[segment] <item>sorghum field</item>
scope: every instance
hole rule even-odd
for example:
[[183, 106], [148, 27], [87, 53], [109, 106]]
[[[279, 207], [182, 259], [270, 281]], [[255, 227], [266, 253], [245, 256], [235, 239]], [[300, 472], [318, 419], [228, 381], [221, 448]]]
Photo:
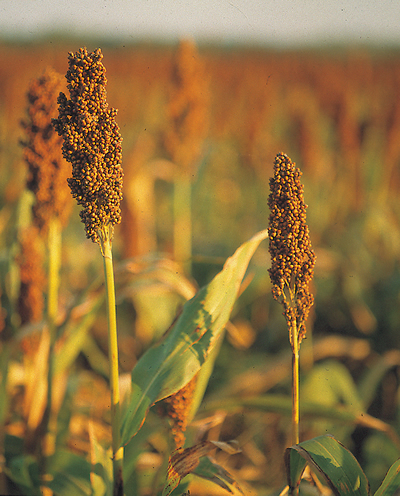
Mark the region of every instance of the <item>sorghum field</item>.
[[[116, 293], [121, 404], [129, 394], [130, 374], [141, 356], [163, 336], [186, 301], [213, 279], [237, 248], [269, 225], [268, 197], [275, 156], [282, 151], [301, 169], [310, 238], [317, 258], [311, 288], [314, 298], [300, 352], [300, 441], [330, 432], [355, 455], [375, 492], [400, 453], [400, 58], [399, 50], [347, 49], [289, 51], [208, 47], [183, 42], [178, 46], [101, 46], [107, 77], [107, 103], [118, 110], [116, 118], [122, 137], [123, 193], [121, 223], [115, 227], [113, 245]], [[67, 161], [61, 177], [46, 179], [53, 196], [44, 202], [60, 202], [61, 241], [56, 309], [49, 313], [52, 240], [46, 213], [51, 206], [34, 207], [40, 193], [32, 184], [44, 180], [43, 171], [35, 178], [28, 165], [36, 160], [27, 150], [40, 124], [41, 107], [31, 110], [36, 98], [28, 100], [28, 92], [43, 91], [30, 85], [49, 69], [58, 74], [50, 118], [58, 118], [57, 94], [67, 91], [68, 52], [76, 52], [81, 47], [74, 42], [54, 44], [0, 45], [0, 270], [1, 277], [0, 344], [0, 494], [58, 494], [107, 494], [106, 478], [92, 466], [108, 467], [111, 432], [107, 318], [103, 295], [103, 263], [98, 246], [87, 237], [65, 178], [72, 175]], [[191, 446], [208, 440], [228, 443], [212, 453], [213, 461], [230, 474], [212, 472], [219, 485], [196, 475], [187, 476], [191, 496], [226, 494], [226, 483], [235, 494], [279, 495], [285, 486], [284, 449], [291, 445], [291, 356], [286, 323], [280, 305], [272, 298], [269, 274], [271, 263], [267, 241], [262, 241], [251, 260], [208, 376], [203, 381], [204, 397], [184, 433], [168, 398], [153, 405], [142, 428], [125, 448], [125, 496], [162, 494], [169, 456], [176, 446]], [[87, 486], [62, 470], [66, 465], [85, 470], [79, 460], [86, 460], [91, 475]], [[61, 159], [61, 141], [54, 138], [51, 163]], [[65, 478], [54, 477], [53, 486], [39, 477], [53, 470]], [[52, 387], [48, 389], [49, 358], [52, 354]], [[238, 448], [231, 454], [227, 448], [233, 440]]]

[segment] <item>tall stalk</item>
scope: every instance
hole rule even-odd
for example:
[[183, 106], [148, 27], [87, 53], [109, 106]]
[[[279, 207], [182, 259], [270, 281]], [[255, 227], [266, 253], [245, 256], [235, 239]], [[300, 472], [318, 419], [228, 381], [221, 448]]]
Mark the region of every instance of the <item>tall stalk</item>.
[[109, 357], [110, 379], [111, 401], [112, 448], [113, 454], [114, 490], [114, 496], [122, 496], [123, 492], [123, 447], [120, 447], [120, 405], [118, 348], [115, 291], [114, 276], [112, 256], [112, 244], [109, 229], [105, 229], [105, 237], [100, 236], [104, 267], [106, 295], [106, 300], [108, 327], [108, 341]]
[[[61, 151], [62, 140], [53, 129], [51, 119], [57, 112], [57, 97], [62, 86], [62, 76], [51, 69], [46, 69], [42, 76], [31, 81], [27, 95], [28, 105], [26, 118], [21, 124], [25, 131], [25, 138], [20, 142], [24, 147], [24, 159], [28, 166], [27, 177], [27, 188], [33, 192], [34, 198], [32, 206], [32, 224], [39, 230], [41, 237], [47, 238], [48, 252], [48, 272], [46, 322], [49, 335], [47, 380], [47, 400], [43, 416], [39, 425], [32, 426], [32, 441], [39, 447], [41, 458], [41, 464], [44, 471], [45, 457], [55, 452], [56, 415], [52, 412], [53, 384], [53, 354], [56, 338], [56, 322], [58, 309], [59, 276], [61, 261], [61, 236], [62, 226], [66, 224], [70, 214], [72, 203], [66, 181], [69, 170], [69, 166], [63, 158]], [[44, 442], [37, 442], [36, 435], [44, 436]], [[40, 409], [39, 403], [36, 402], [37, 408]]]
[[193, 179], [196, 173], [196, 167], [202, 157], [204, 142], [208, 132], [209, 121], [208, 117], [209, 101], [209, 83], [204, 65], [194, 43], [187, 40], [180, 42], [172, 64], [171, 80], [166, 111], [168, 123], [164, 137], [166, 148], [176, 167], [174, 186], [173, 211], [174, 215], [174, 231], [173, 248], [175, 260], [182, 264], [187, 274], [191, 274], [192, 242], [191, 192]]
[[293, 342], [292, 355], [292, 444], [299, 444], [299, 432], [300, 410], [299, 385], [299, 345], [296, 325], [290, 331], [292, 335]]
[[55, 129], [64, 140], [62, 149], [64, 157], [72, 164], [72, 178], [67, 179], [73, 196], [83, 208], [80, 214], [88, 238], [99, 245], [103, 255], [107, 301], [111, 403], [113, 461], [114, 469], [114, 496], [123, 496], [123, 448], [120, 448], [120, 428], [117, 323], [116, 316], [114, 278], [112, 260], [112, 239], [113, 227], [121, 222], [121, 207], [123, 174], [121, 165], [122, 159], [121, 135], [115, 119], [117, 113], [116, 109], [109, 108], [106, 99], [106, 83], [105, 68], [102, 62], [103, 57], [100, 48], [89, 54], [86, 48], [81, 48], [75, 53], [69, 53], [69, 69], [66, 75], [70, 100], [62, 92], [58, 98], [59, 108], [59, 117], [53, 121]]
[[309, 285], [312, 279], [315, 262], [315, 255], [312, 249], [306, 218], [306, 208], [303, 195], [303, 186], [300, 181], [301, 173], [289, 157], [281, 153], [276, 156], [274, 167], [274, 175], [270, 180], [270, 192], [268, 203], [270, 208], [269, 227], [269, 249], [271, 256], [271, 266], [269, 270], [272, 286], [273, 297], [282, 305], [284, 310], [283, 314], [287, 324], [292, 352], [292, 444], [299, 444], [300, 401], [299, 394], [299, 356], [300, 344], [306, 332], [305, 324], [311, 307], [313, 303], [313, 296], [309, 290]]
[[45, 448], [45, 453], [47, 456], [53, 454], [55, 450], [55, 444], [56, 420], [53, 416], [52, 411], [52, 407], [54, 359], [54, 348], [56, 340], [56, 321], [58, 309], [59, 276], [61, 264], [61, 231], [60, 222], [57, 217], [53, 217], [49, 222], [48, 233], [48, 281], [47, 304], [47, 321], [50, 337], [48, 368], [47, 395], [47, 402], [44, 420], [46, 422], [45, 431], [46, 435]]
[[183, 266], [187, 275], [191, 275], [192, 239], [191, 199], [191, 189], [192, 185], [190, 179], [186, 174], [176, 176], [174, 184], [173, 204], [174, 218], [174, 240], [173, 247], [175, 260]]

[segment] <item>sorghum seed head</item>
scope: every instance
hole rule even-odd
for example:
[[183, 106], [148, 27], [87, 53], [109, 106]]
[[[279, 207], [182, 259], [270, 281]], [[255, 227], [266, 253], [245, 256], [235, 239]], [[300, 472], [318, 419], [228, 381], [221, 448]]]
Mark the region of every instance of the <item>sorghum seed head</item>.
[[46, 231], [51, 217], [58, 217], [63, 225], [68, 221], [71, 208], [71, 199], [66, 182], [67, 177], [70, 173], [70, 166], [64, 159], [61, 152], [62, 140], [53, 129], [51, 119], [57, 115], [57, 96], [62, 87], [62, 76], [51, 69], [47, 69], [42, 76], [32, 81], [27, 94], [28, 103], [27, 114], [27, 119], [21, 123], [25, 131], [25, 138], [21, 143], [24, 147], [24, 158], [28, 166], [27, 187], [35, 194], [35, 201], [33, 205], [34, 222], [42, 231]]
[[21, 286], [17, 306], [21, 321], [21, 325], [40, 321], [43, 315], [44, 303], [44, 291], [46, 279], [43, 267], [43, 253], [41, 249], [40, 236], [39, 230], [37, 226], [33, 225], [22, 231], [20, 240], [21, 250], [17, 258], [17, 262], [19, 266]]
[[106, 98], [106, 83], [105, 68], [102, 62], [103, 57], [100, 48], [89, 54], [86, 48], [81, 48], [75, 53], [69, 53], [69, 68], [66, 75], [70, 100], [61, 92], [58, 99], [59, 109], [59, 117], [52, 122], [58, 134], [64, 138], [62, 149], [64, 157], [72, 164], [72, 176], [68, 182], [72, 195], [83, 208], [79, 215], [85, 227], [87, 237], [100, 244], [100, 235], [106, 227], [118, 225], [121, 220], [121, 209], [123, 172], [121, 167], [122, 157], [121, 135], [115, 119], [117, 111], [109, 107]]
[[309, 285], [312, 279], [316, 256], [312, 249], [306, 218], [306, 208], [303, 195], [303, 186], [300, 180], [301, 172], [291, 160], [284, 153], [280, 153], [275, 157], [274, 170], [274, 175], [270, 180], [270, 192], [268, 203], [270, 209], [269, 224], [269, 249], [271, 257], [271, 267], [269, 271], [272, 287], [273, 297], [283, 305], [285, 318], [289, 326], [296, 324], [300, 341], [305, 333], [305, 324], [310, 309], [313, 303], [313, 296], [309, 290]]

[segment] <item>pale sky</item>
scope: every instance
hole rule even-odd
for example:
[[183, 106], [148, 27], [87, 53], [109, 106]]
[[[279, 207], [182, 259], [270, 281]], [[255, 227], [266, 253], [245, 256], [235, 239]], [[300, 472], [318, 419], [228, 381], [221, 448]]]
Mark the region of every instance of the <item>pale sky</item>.
[[322, 45], [345, 41], [367, 44], [400, 43], [400, 0], [184, 0], [0, 0], [0, 38], [18, 35], [28, 39], [49, 32], [59, 32], [81, 36], [101, 35], [112, 36], [128, 42], [141, 40], [174, 41], [182, 37], [190, 36], [199, 41], [211, 41], [221, 43], [239, 42], [274, 43], [282, 45], [296, 45], [318, 42]]

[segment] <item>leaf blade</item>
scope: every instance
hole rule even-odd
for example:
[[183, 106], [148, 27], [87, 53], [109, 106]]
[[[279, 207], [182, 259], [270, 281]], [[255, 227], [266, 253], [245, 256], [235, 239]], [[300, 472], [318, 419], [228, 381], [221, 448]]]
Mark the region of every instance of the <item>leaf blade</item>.
[[144, 421], [150, 407], [156, 402], [176, 392], [189, 382], [203, 365], [225, 327], [238, 294], [241, 283], [251, 258], [258, 246], [267, 236], [267, 229], [260, 232], [238, 248], [232, 257], [227, 260], [221, 272], [206, 286], [184, 305], [182, 313], [175, 324], [167, 335], [141, 357], [132, 372], [132, 394], [123, 418], [121, 429], [121, 445], [127, 444], [140, 428]]
[[391, 466], [383, 481], [381, 485], [375, 493], [374, 496], [395, 496], [400, 494], [400, 458]]
[[293, 446], [287, 449], [285, 455], [287, 462], [287, 471], [289, 487], [293, 488], [298, 484], [300, 475], [299, 470], [303, 462], [297, 458], [301, 457], [304, 458], [313, 470], [322, 475], [336, 496], [344, 496], [351, 495], [368, 496], [369, 492], [369, 484], [365, 475], [354, 456], [340, 443], [330, 435], [315, 438]]

